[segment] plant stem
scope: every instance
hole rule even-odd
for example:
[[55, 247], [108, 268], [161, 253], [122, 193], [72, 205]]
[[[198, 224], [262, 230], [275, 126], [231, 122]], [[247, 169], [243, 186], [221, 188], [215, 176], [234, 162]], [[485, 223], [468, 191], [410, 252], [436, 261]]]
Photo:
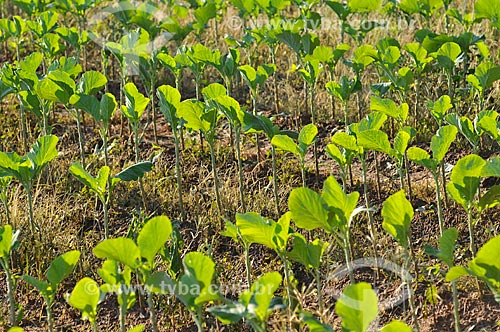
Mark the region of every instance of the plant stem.
[[[33, 212], [33, 207], [31, 190], [31, 186], [25, 186], [25, 188], [27, 193], [28, 209], [29, 213], [29, 217], [30, 229], [33, 236], [35, 233], [35, 229], [39, 229], [38, 228], [34, 219]], [[41, 238], [41, 234], [39, 234], [40, 236]]]
[[[415, 327], [414, 331], [419, 332], [420, 330], [416, 314], [416, 310], [414, 294], [413, 290], [411, 277], [410, 276], [409, 280], [405, 280], [407, 284], [409, 296], [409, 301], [412, 317]], [[410, 267], [411, 261], [410, 256], [409, 258], [408, 248], [404, 248], [404, 252], [406, 263], [405, 262], [405, 267], [406, 271], [408, 271]], [[407, 273], [403, 274], [404, 275]]]
[[105, 200], [100, 202], [104, 205], [103, 206], [104, 222], [105, 238], [106, 239], [110, 238], [109, 237], [108, 217], [108, 206], [109, 200], [107, 203]]
[[239, 188], [240, 198], [242, 206], [243, 211], [246, 211], [246, 207], [244, 193], [244, 188], [243, 169], [241, 156], [240, 139], [241, 129], [239, 125], [238, 125], [234, 127], [235, 131], [235, 143], [237, 158], [238, 163], [239, 183]]
[[475, 257], [476, 255], [475, 241], [474, 234], [473, 223], [472, 212], [472, 208], [469, 206], [467, 210], [468, 222], [468, 226], [470, 242], [470, 248], [472, 255], [472, 257]]
[[178, 137], [176, 128], [172, 128], [173, 133], [174, 137], [175, 149], [175, 160], [176, 176], [178, 193], [178, 197], [181, 215], [181, 221], [184, 221], [185, 217], [183, 202], [182, 193], [182, 176], [180, 164], [179, 138]]
[[[372, 245], [373, 253], [375, 257], [378, 257], [377, 254], [376, 246], [377, 238], [374, 221], [373, 215], [371, 210], [368, 210], [369, 223], [371, 240], [372, 240]], [[363, 156], [362, 155], [361, 160], [363, 175], [363, 180], [365, 204], [367, 208], [370, 208], [370, 203], [368, 195], [367, 171], [367, 166]]]
[[[318, 160], [317, 151], [318, 141], [314, 139], [313, 148], [313, 152], [315, 163], [315, 170], [316, 172], [315, 177], [315, 181], [316, 187], [319, 187], [319, 164]], [[315, 96], [314, 92], [315, 88], [313, 83], [310, 88], [310, 110], [311, 114], [312, 124], [316, 125], [316, 119], [314, 103]]]
[[321, 316], [322, 314], [324, 309], [323, 304], [322, 294], [321, 279], [321, 274], [318, 268], [316, 271], [315, 269], [315, 277], [317, 289], [318, 297], [318, 305], [320, 313]]
[[7, 290], [9, 302], [9, 323], [12, 327], [16, 325], [16, 315], [15, 292], [15, 280], [14, 280], [8, 263], [9, 257], [4, 257], [0, 262], [4, 269], [6, 274]]
[[448, 207], [448, 198], [446, 190], [446, 177], [445, 175], [444, 160], [441, 164], [441, 169], [442, 183], [444, 199], [444, 205], [447, 210]]
[[455, 332], [461, 332], [460, 320], [459, 305], [458, 297], [458, 293], [456, 285], [456, 281], [452, 281], [451, 283], [453, 299], [454, 313], [454, 318]]
[[197, 327], [198, 332], [203, 332], [204, 330], [203, 325], [202, 310], [201, 306], [198, 305], [196, 308], [196, 313], [193, 313], [192, 315], [194, 320]]
[[[120, 332], [126, 332], [125, 322], [126, 314], [126, 309], [127, 311], [126, 305], [127, 301], [126, 298], [122, 298], [123, 304], [120, 305], [120, 313], [119, 317], [120, 327]], [[117, 296], [120, 296], [125, 297], [125, 296], [121, 294]]]
[[437, 171], [434, 175], [434, 179], [436, 188], [436, 199], [438, 216], [438, 220], [440, 232], [440, 236], [442, 236], [444, 231], [444, 225], [442, 207], [441, 203], [440, 190], [439, 179], [439, 175]]
[[302, 182], [302, 186], [305, 187], [306, 187], [306, 179], [305, 166], [305, 162], [303, 157], [301, 155], [300, 160], [301, 170]]
[[292, 312], [293, 312], [293, 308], [295, 304], [294, 302], [295, 302], [292, 297], [293, 292], [291, 283], [289, 267], [288, 266], [288, 261], [285, 255], [280, 253], [279, 255], [281, 259], [283, 262], [285, 279], [286, 285], [286, 289], [288, 305], [288, 309]]
[[214, 184], [216, 196], [216, 202], [219, 214], [222, 216], [222, 208], [220, 196], [219, 191], [219, 185], [216, 166], [216, 161], [214, 148], [214, 144], [213, 140], [209, 140], [207, 139], [210, 151], [211, 157], [211, 162], [214, 181]]
[[346, 235], [344, 239], [344, 251], [346, 262], [346, 264], [348, 271], [350, 283], [353, 284], [355, 283], [352, 266], [351, 264], [352, 260], [350, 249], [350, 243], [349, 230], [347, 230]]
[[48, 303], [46, 303], [46, 310], [47, 316], [48, 330], [49, 332], [53, 332], [53, 318], [52, 314], [51, 305]]
[[[255, 133], [256, 146], [257, 150], [257, 164], [260, 164], [261, 160], [260, 159], [260, 146], [258, 133]], [[257, 92], [253, 93], [252, 94], [253, 113], [253, 115], [257, 115]]]
[[[135, 160], [137, 164], [140, 160], [139, 141], [140, 138], [138, 132], [138, 124], [132, 124], [132, 128], [134, 133], [135, 156]], [[145, 192], [142, 180], [142, 178], [139, 178], [138, 183], [139, 181], [139, 186], [142, 198], [143, 206], [144, 210], [147, 211], [146, 193]]]
[[80, 156], [80, 160], [81, 164], [85, 169], [85, 162], [84, 145], [84, 141], [83, 134], [81, 128], [81, 120], [80, 118], [81, 114], [80, 110], [76, 110], [76, 115], [77, 127], [79, 142]]
[[275, 149], [273, 145], [271, 145], [272, 166], [273, 182], [273, 188], [275, 200], [275, 205], [278, 218], [281, 215], [279, 205], [278, 188], [277, 169], [276, 164]]
[[246, 271], [246, 275], [248, 286], [249, 290], [251, 286], [251, 267], [249, 253], [249, 245], [245, 244], [244, 243], [245, 261]]
[[156, 316], [153, 300], [153, 294], [152, 292], [148, 292], [147, 297], [147, 302], [150, 313], [150, 319], [152, 327], [152, 331], [155, 332], [159, 331], [158, 330]]

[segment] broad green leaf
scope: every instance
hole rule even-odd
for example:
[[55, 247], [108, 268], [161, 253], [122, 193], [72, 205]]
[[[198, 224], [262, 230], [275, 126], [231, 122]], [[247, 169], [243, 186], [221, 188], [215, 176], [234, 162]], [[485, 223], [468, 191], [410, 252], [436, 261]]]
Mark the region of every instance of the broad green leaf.
[[380, 152], [387, 154], [391, 154], [391, 147], [386, 133], [380, 130], [369, 129], [361, 132], [357, 134], [357, 141], [360, 146], [367, 150], [372, 150]]
[[226, 220], [225, 225], [225, 230], [218, 233], [223, 236], [229, 237], [234, 241], [237, 243], [239, 242], [238, 239], [238, 233], [239, 231], [237, 226], [231, 222]]
[[78, 90], [82, 93], [86, 95], [93, 95], [103, 88], [107, 83], [107, 79], [102, 73], [95, 71], [86, 71], [82, 76], [79, 81]]
[[93, 252], [96, 257], [104, 259], [110, 259], [124, 264], [131, 268], [135, 268], [139, 265], [140, 257], [140, 251], [139, 249], [132, 239], [122, 237], [118, 237], [120, 238], [108, 239], [101, 242], [94, 247]]
[[401, 321], [397, 320], [393, 320], [388, 324], [383, 327], [380, 331], [381, 332], [412, 332], [413, 330], [412, 328], [405, 323]]
[[60, 70], [56, 70], [51, 72], [43, 79], [36, 85], [36, 93], [42, 98], [51, 101], [55, 102], [59, 102], [65, 105], [69, 104], [70, 97], [75, 93], [76, 87], [75, 81], [65, 72]]
[[126, 104], [121, 106], [121, 110], [128, 119], [133, 123], [138, 123], [140, 119], [150, 100], [141, 93], [138, 90], [134, 83], [128, 83], [124, 86], [123, 90], [125, 97]]
[[94, 323], [96, 319], [97, 315], [97, 307], [99, 302], [100, 296], [100, 290], [98, 285], [92, 278], [85, 277], [78, 282], [73, 290], [67, 300], [70, 305], [78, 310], [82, 313], [82, 319], [86, 320], [87, 319], [92, 323]]
[[325, 149], [326, 154], [337, 162], [343, 169], [347, 161], [345, 156], [335, 144], [328, 144]]
[[179, 91], [169, 85], [163, 85], [157, 88], [157, 94], [159, 101], [160, 110], [165, 117], [168, 122], [172, 127], [172, 128], [176, 128], [179, 120], [177, 114], [177, 108], [181, 101], [181, 95]]
[[382, 226], [403, 248], [407, 249], [408, 239], [410, 233], [410, 227], [414, 212], [412, 205], [406, 198], [404, 190], [401, 190], [392, 195], [383, 203], [382, 212], [383, 221]]
[[452, 197], [456, 201], [466, 208], [464, 205], [473, 202], [479, 186], [483, 167], [487, 162], [479, 156], [472, 154], [460, 159], [454, 167], [450, 177], [450, 181], [447, 186], [448, 191]]
[[80, 251], [75, 250], [64, 253], [53, 260], [48, 269], [46, 275], [48, 280], [52, 285], [54, 293], [56, 288], [61, 282], [61, 281], [70, 275], [74, 269], [80, 257]]
[[349, 224], [359, 199], [359, 192], [354, 192], [347, 194], [345, 193], [340, 185], [333, 176], [329, 176], [324, 183], [323, 191], [321, 196], [327, 205], [329, 209], [333, 214], [335, 222], [329, 221], [330, 225], [334, 224], [342, 233], [346, 232], [350, 225]]
[[220, 320], [223, 324], [234, 324], [238, 322], [246, 316], [247, 310], [246, 306], [238, 302], [234, 302], [223, 305], [210, 307], [206, 310], [209, 312]]
[[332, 229], [328, 222], [328, 214], [327, 205], [324, 199], [320, 195], [308, 188], [294, 188], [289, 196], [288, 207], [291, 212], [292, 218], [297, 227], [309, 230], [317, 228], [322, 228], [328, 232], [332, 232]]
[[293, 139], [288, 136], [284, 135], [276, 135], [271, 139], [271, 144], [277, 148], [278, 149], [293, 153], [293, 154], [297, 156], [301, 156], [303, 154], [302, 153], [299, 147], [293, 140]]
[[249, 213], [242, 214], [236, 213], [236, 225], [240, 231], [240, 235], [247, 244], [256, 243], [261, 244], [271, 249], [276, 249], [273, 239], [276, 227], [276, 223], [270, 219], [266, 219], [257, 213], [253, 212], [247, 212]]
[[440, 128], [435, 135], [431, 138], [431, 142], [430, 147], [433, 155], [433, 159], [438, 163], [440, 163], [444, 160], [445, 156], [449, 149], [451, 145], [455, 140], [458, 131], [457, 128], [451, 125], [447, 125]]
[[429, 102], [428, 105], [430, 107], [432, 116], [435, 118], [438, 124], [441, 124], [446, 114], [453, 106], [450, 96], [446, 95], [442, 95], [437, 101], [433, 102]]
[[258, 318], [258, 320], [262, 322], [266, 321], [270, 313], [269, 309], [274, 293], [278, 288], [282, 280], [282, 275], [278, 272], [269, 272], [258, 278], [252, 285], [250, 291], [252, 293], [254, 302], [256, 306], [251, 306], [249, 307]]
[[406, 152], [409, 143], [411, 139], [411, 138], [410, 134], [406, 131], [402, 130], [399, 130], [394, 139], [394, 149], [400, 157], [404, 156]]
[[434, 256], [440, 259], [445, 262], [448, 267], [452, 267], [454, 263], [454, 257], [453, 253], [455, 249], [455, 244], [458, 236], [458, 232], [456, 228], [452, 228], [445, 230], [439, 240], [439, 249], [433, 248], [429, 246], [425, 246], [425, 252], [430, 255]]
[[100, 104], [98, 100], [95, 96], [91, 95], [75, 94], [69, 98], [69, 103], [73, 105], [76, 109], [80, 109], [89, 114], [98, 122], [100, 121]]
[[340, 146], [350, 151], [359, 152], [359, 148], [356, 141], [356, 139], [357, 138], [342, 131], [334, 134], [332, 138], [332, 142], [335, 144]]
[[313, 269], [318, 270], [321, 265], [321, 259], [325, 249], [329, 243], [323, 242], [319, 239], [315, 239], [314, 241], [308, 243], [306, 239], [301, 235], [297, 233], [293, 235], [294, 240], [293, 243], [293, 247], [292, 251], [288, 252], [287, 255], [290, 259], [297, 262], [301, 264], [305, 267], [309, 269]]
[[210, 130], [211, 126], [210, 122], [206, 121], [203, 117], [204, 113], [204, 104], [198, 101], [194, 100], [185, 100], [178, 105], [177, 112], [178, 116], [184, 119], [186, 122], [185, 126], [193, 130], [200, 130], [205, 133], [206, 133]]
[[366, 332], [371, 322], [377, 317], [378, 311], [378, 299], [370, 284], [363, 282], [355, 284], [347, 286], [344, 290], [342, 295], [337, 302], [335, 306], [335, 311], [342, 319], [342, 328], [347, 331], [356, 332]]
[[496, 236], [488, 241], [478, 252], [476, 256], [469, 264], [469, 270], [476, 276], [486, 282], [489, 287], [498, 295], [500, 292], [500, 236]]
[[352, 12], [359, 13], [375, 13], [381, 8], [382, 2], [381, 0], [373, 0], [369, 1], [363, 0], [349, 0], [348, 2], [348, 6]]
[[102, 195], [104, 193], [99, 186], [98, 181], [85, 170], [81, 164], [77, 163], [73, 163], [69, 168], [69, 172], [74, 176], [81, 182], [90, 189], [97, 193], [98, 195]]
[[459, 59], [460, 54], [462, 53], [461, 49], [459, 45], [453, 42], [445, 42], [439, 49], [436, 54], [436, 57], [439, 64], [449, 72], [451, 72]]
[[481, 196], [477, 205], [480, 212], [485, 210], [486, 209], [492, 208], [500, 204], [500, 185], [494, 185], [484, 194]]
[[183, 261], [185, 274], [181, 278], [179, 286], [178, 284], [179, 289], [182, 289], [180, 284], [183, 284], [189, 287], [190, 294], [186, 294], [178, 295], [182, 298], [183, 296], [189, 307], [196, 307], [206, 302], [219, 299], [219, 297], [211, 286], [213, 277], [215, 272], [215, 264], [210, 258], [198, 252], [189, 252], [185, 257]]
[[475, 16], [477, 20], [481, 20], [486, 18], [490, 20], [492, 25], [498, 29], [500, 29], [500, 4], [495, 0], [477, 0], [474, 5], [474, 10]]
[[46, 282], [33, 277], [28, 275], [23, 275], [22, 279], [33, 287], [37, 290], [38, 290], [41, 295], [45, 298], [51, 297], [51, 296], [54, 291], [50, 285]]
[[152, 269], [154, 259], [159, 250], [163, 247], [169, 238], [172, 232], [172, 226], [170, 220], [167, 216], [158, 216], [150, 219], [142, 228], [137, 238], [137, 244], [139, 248], [141, 257], [145, 258], [148, 262]]
[[155, 272], [150, 275], [146, 280], [145, 284], [152, 293], [157, 294], [175, 294], [176, 286], [177, 288], [176, 282], [171, 279], [167, 273], [163, 271], [158, 271], [160, 272]]
[[13, 236], [12, 231], [12, 227], [9, 225], [4, 225], [4, 226], [0, 228], [0, 259], [8, 258], [10, 253]]
[[431, 170], [431, 171], [435, 171], [437, 167], [437, 163], [435, 160], [431, 159], [430, 155], [424, 150], [418, 147], [410, 147], [407, 151], [407, 157], [411, 160], [417, 164], [425, 167]]
[[305, 311], [300, 311], [300, 319], [305, 323], [308, 328], [310, 332], [333, 332], [335, 331], [332, 326], [325, 324], [322, 323], [309, 312]]
[[205, 102], [209, 100], [214, 99], [220, 96], [224, 96], [228, 93], [227, 92], [226, 88], [222, 85], [218, 83], [213, 83], [203, 88], [202, 92]]
[[[105, 127], [107, 127], [109, 122], [113, 116], [114, 112], [115, 112], [117, 107], [117, 103], [115, 98], [114, 95], [113, 95], [109, 93], [105, 93], [102, 97], [100, 103], [100, 112], [101, 112], [99, 121], [101, 119], [104, 123]], [[97, 118], [96, 121], [98, 121]]]
[[482, 177], [500, 177], [500, 157], [493, 157], [483, 166], [481, 174]]
[[318, 133], [318, 129], [315, 125], [311, 123], [303, 127], [300, 132], [298, 137], [298, 141], [306, 146], [310, 146], [315, 140]]
[[117, 178], [123, 181], [135, 181], [144, 176], [144, 174], [151, 171], [153, 166], [153, 163], [148, 161], [144, 161], [133, 165], [121, 171], [121, 172], [114, 176], [114, 178]]
[[470, 275], [470, 272], [465, 268], [461, 266], [453, 266], [447, 273], [445, 278], [447, 282], [451, 282], [456, 280], [461, 277], [464, 276]]
[[497, 124], [498, 112], [486, 110], [479, 113], [476, 118], [476, 128], [485, 132], [492, 138], [495, 140], [498, 140], [500, 134]]
[[32, 147], [30, 151], [27, 155], [29, 159], [33, 162], [37, 173], [48, 163], [58, 156], [58, 152], [56, 147], [59, 140], [57, 136], [51, 135], [47, 136], [42, 136], [38, 138], [36, 142]]

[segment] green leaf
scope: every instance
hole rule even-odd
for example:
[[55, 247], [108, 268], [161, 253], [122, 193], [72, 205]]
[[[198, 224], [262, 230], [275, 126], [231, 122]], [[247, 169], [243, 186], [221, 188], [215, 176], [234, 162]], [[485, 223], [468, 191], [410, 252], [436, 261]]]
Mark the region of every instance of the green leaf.
[[396, 151], [400, 158], [402, 158], [405, 154], [409, 143], [411, 139], [411, 137], [409, 133], [403, 129], [401, 129], [396, 135], [394, 139], [394, 150]]
[[0, 228], [0, 259], [7, 258], [10, 256], [10, 252], [12, 245], [13, 234], [12, 233], [12, 228], [10, 225], [6, 225]]
[[445, 156], [449, 149], [451, 145], [455, 140], [458, 131], [457, 128], [451, 125], [447, 125], [449, 126], [444, 126], [439, 129], [436, 134], [431, 138], [431, 142], [430, 147], [433, 154], [433, 158], [437, 163], [441, 163], [444, 160]]
[[470, 272], [465, 268], [461, 266], [453, 266], [447, 273], [445, 278], [447, 282], [451, 282], [456, 280], [461, 277], [464, 276], [470, 275]]
[[58, 142], [57, 136], [51, 135], [47, 136], [42, 136], [38, 138], [36, 142], [32, 147], [30, 151], [27, 155], [28, 159], [32, 161], [35, 167], [37, 173], [48, 163], [54, 159], [58, 156], [58, 152], [56, 147]]
[[309, 244], [303, 236], [297, 233], [293, 235], [294, 240], [293, 243], [293, 247], [292, 251], [288, 252], [287, 255], [290, 259], [297, 262], [301, 264], [308, 269], [312, 269], [319, 270], [321, 263], [321, 258], [325, 250], [329, 243], [324, 242], [319, 239], [316, 239]]
[[318, 129], [315, 125], [311, 123], [303, 127], [300, 132], [298, 138], [299, 143], [303, 144], [306, 146], [310, 146], [315, 140], [318, 133]]
[[121, 110], [126, 117], [134, 124], [138, 123], [140, 119], [150, 100], [140, 93], [134, 83], [126, 83], [123, 90], [125, 97], [126, 105], [122, 105]]
[[294, 188], [289, 196], [288, 207], [291, 212], [291, 216], [297, 227], [309, 230], [317, 228], [322, 228], [328, 232], [332, 232], [332, 228], [328, 222], [328, 214], [327, 205], [324, 199], [320, 195], [308, 188]]
[[483, 167], [487, 162], [479, 156], [472, 154], [464, 157], [459, 160], [453, 169], [450, 177], [450, 181], [447, 186], [448, 191], [454, 200], [455, 200], [467, 209], [466, 205], [473, 202], [479, 186]]
[[204, 114], [204, 104], [198, 101], [194, 100], [185, 100], [178, 105], [177, 112], [179, 117], [183, 118], [186, 122], [185, 126], [193, 130], [200, 130], [205, 133], [206, 133], [210, 130], [211, 126], [210, 122], [206, 121], [203, 116]]
[[486, 283], [496, 295], [500, 294], [500, 236], [496, 236], [488, 241], [478, 252], [476, 256], [469, 264], [469, 270], [476, 276], [486, 282]]
[[412, 205], [406, 198], [404, 190], [401, 190], [390, 196], [383, 204], [382, 213], [383, 221], [382, 226], [403, 248], [407, 249], [408, 239], [410, 232], [410, 226], [414, 213]]
[[144, 174], [151, 171], [153, 166], [153, 163], [148, 161], [143, 161], [128, 167], [113, 177], [124, 181], [135, 181], [144, 176]]
[[479, 113], [476, 118], [476, 126], [479, 130], [478, 131], [482, 130], [488, 134], [493, 140], [498, 140], [499, 136], [499, 129], [497, 126], [497, 122], [498, 112], [486, 110]]
[[334, 225], [344, 234], [348, 229], [359, 199], [359, 192], [354, 192], [347, 194], [345, 193], [340, 185], [333, 176], [329, 176], [324, 183], [323, 191], [321, 196], [328, 206], [329, 210], [333, 212], [333, 216], [329, 216], [334, 218], [334, 223], [329, 219], [329, 224]]
[[357, 144], [356, 137], [353, 136], [346, 133], [342, 131], [343, 132], [338, 132], [333, 135], [332, 137], [332, 141], [333, 143], [342, 147], [347, 150], [352, 151], [358, 153], [360, 148], [359, 148]]
[[103, 193], [100, 189], [97, 180], [93, 177], [85, 170], [81, 164], [77, 163], [73, 163], [70, 167], [68, 171], [86, 186], [98, 194], [102, 194]]
[[309, 312], [305, 311], [300, 311], [300, 318], [307, 326], [310, 332], [333, 332], [335, 331], [332, 326], [325, 324], [322, 323]]
[[177, 109], [181, 101], [181, 95], [179, 91], [175, 88], [168, 85], [163, 85], [157, 88], [157, 94], [159, 101], [160, 110], [168, 122], [175, 131], [177, 127], [179, 120], [177, 114]]
[[51, 295], [55, 291], [51, 289], [50, 284], [46, 282], [30, 276], [28, 275], [23, 275], [22, 279], [36, 289], [44, 298], [52, 296]]
[[226, 88], [222, 85], [218, 83], [212, 83], [204, 88], [203, 88], [202, 92], [205, 102], [216, 98], [220, 96], [224, 96], [228, 93], [227, 92]]
[[54, 293], [57, 287], [62, 281], [64, 279], [70, 275], [74, 269], [80, 257], [80, 251], [75, 250], [64, 253], [53, 260], [48, 269], [46, 275], [48, 280], [52, 285]]
[[82, 76], [79, 81], [78, 87], [78, 91], [86, 95], [94, 95], [104, 87], [107, 83], [107, 79], [102, 73], [95, 71], [86, 71]]
[[213, 277], [215, 272], [215, 264], [210, 258], [198, 252], [189, 252], [185, 257], [183, 261], [185, 274], [181, 278], [178, 288], [182, 290], [182, 284], [187, 286], [191, 294], [176, 294], [181, 300], [184, 299], [189, 307], [196, 307], [206, 302], [219, 299], [219, 297], [211, 286]]
[[100, 103], [100, 111], [101, 113], [98, 121], [96, 118], [96, 122], [102, 120], [106, 128], [108, 127], [108, 124], [113, 116], [114, 112], [115, 112], [117, 107], [117, 103], [115, 98], [114, 95], [113, 95], [109, 93], [105, 93], [102, 97]]
[[389, 142], [387, 134], [385, 132], [378, 130], [370, 129], [361, 132], [357, 134], [357, 140], [358, 144], [367, 150], [372, 150], [381, 152], [386, 154], [390, 154], [391, 150], [390, 142]]
[[43, 79], [36, 85], [36, 93], [42, 98], [51, 101], [55, 102], [59, 102], [65, 105], [69, 104], [69, 100], [71, 96], [75, 93], [76, 87], [75, 81], [65, 72], [60, 70], [56, 70], [51, 72]]
[[87, 277], [83, 277], [76, 285], [71, 294], [67, 299], [68, 303], [82, 313], [82, 319], [88, 319], [91, 323], [95, 322], [97, 315], [97, 307], [99, 302], [100, 296], [100, 292], [99, 287], [95, 281]]
[[500, 157], [494, 157], [487, 161], [482, 170], [481, 175], [483, 177], [500, 177]]
[[172, 232], [172, 226], [170, 220], [167, 216], [158, 216], [150, 219], [142, 228], [137, 238], [137, 244], [139, 248], [141, 257], [146, 258], [151, 268], [153, 265], [155, 256], [158, 252], [165, 244], [169, 238]]
[[252, 285], [250, 291], [256, 306], [249, 306], [248, 308], [253, 312], [260, 322], [265, 322], [270, 313], [269, 309], [274, 293], [278, 288], [282, 281], [282, 277], [279, 272], [269, 272], [258, 278]]
[[303, 154], [302, 153], [299, 147], [293, 140], [293, 139], [288, 136], [279, 134], [274, 136], [271, 141], [271, 144], [277, 148], [278, 149], [286, 151], [292, 153], [297, 156], [301, 156]]
[[445, 262], [448, 267], [452, 267], [454, 263], [454, 257], [453, 253], [455, 249], [455, 244], [458, 237], [458, 232], [456, 228], [451, 228], [444, 231], [442, 236], [440, 237], [439, 244], [439, 249], [436, 249], [429, 246], [425, 246], [425, 252], [430, 255], [434, 256], [440, 259]]
[[347, 286], [342, 295], [335, 305], [335, 311], [342, 319], [342, 328], [347, 331], [356, 332], [366, 332], [371, 322], [377, 317], [378, 311], [378, 301], [376, 293], [372, 289], [371, 285], [364, 282], [363, 282]]
[[419, 165], [423, 166], [432, 171], [435, 172], [435, 171], [437, 167], [437, 163], [435, 160], [431, 159], [430, 155], [424, 150], [418, 147], [410, 147], [407, 151], [407, 157], [414, 162]]
[[483, 211], [487, 209], [492, 208], [500, 204], [500, 185], [494, 185], [484, 194], [480, 197], [478, 204], [478, 207], [479, 211]]
[[110, 259], [124, 264], [131, 268], [135, 268], [139, 265], [140, 261], [140, 251], [139, 249], [132, 239], [122, 237], [118, 237], [120, 238], [108, 239], [101, 242], [94, 247], [93, 252], [96, 257], [104, 259]]
[[255, 243], [261, 244], [271, 249], [276, 249], [276, 246], [273, 240], [274, 235], [276, 226], [275, 222], [269, 219], [266, 219], [257, 213], [253, 212], [247, 212], [249, 213], [242, 214], [236, 213], [236, 226], [238, 227], [240, 234], [244, 241], [244, 242], [248, 244]]
[[453, 108], [453, 104], [452, 104], [450, 96], [446, 95], [442, 95], [438, 100], [433, 103], [429, 102], [428, 106], [430, 107], [432, 116], [435, 118], [438, 124], [441, 124], [446, 114], [449, 110]]
[[380, 331], [381, 332], [413, 332], [412, 328], [405, 323], [401, 321], [397, 320], [393, 320], [388, 324], [383, 327]]
[[457, 43], [451, 42], [445, 42], [439, 49], [436, 54], [437, 61], [447, 72], [451, 73], [451, 72], [455, 66], [459, 59], [459, 57], [462, 52], [460, 47]]
[[238, 302], [233, 302], [225, 305], [215, 306], [210, 307], [206, 310], [209, 312], [220, 320], [223, 324], [234, 324], [238, 322], [243, 318], [244, 318], [247, 312], [246, 306], [245, 306]]

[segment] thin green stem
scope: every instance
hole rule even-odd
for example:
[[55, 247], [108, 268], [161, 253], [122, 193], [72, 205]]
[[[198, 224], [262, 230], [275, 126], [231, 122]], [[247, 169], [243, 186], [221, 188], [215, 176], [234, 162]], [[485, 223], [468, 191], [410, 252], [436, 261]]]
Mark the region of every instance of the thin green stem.
[[157, 332], [158, 330], [156, 316], [153, 300], [153, 294], [152, 292], [148, 292], [147, 297], [147, 302], [150, 313], [150, 315], [151, 327], [153, 332]]
[[16, 315], [15, 292], [15, 281], [12, 275], [9, 265], [8, 261], [9, 257], [4, 257], [0, 262], [6, 274], [7, 290], [9, 302], [9, 322], [10, 326], [16, 326]]
[[441, 202], [441, 195], [440, 191], [441, 191], [439, 183], [439, 175], [437, 171], [435, 174], [434, 172], [434, 178], [436, 189], [436, 200], [437, 206], [438, 220], [440, 232], [440, 236], [442, 236], [444, 231], [444, 224], [442, 207]]
[[315, 279], [317, 288], [318, 298], [318, 305], [321, 316], [322, 315], [324, 308], [323, 304], [322, 289], [321, 278], [321, 274], [319, 269], [315, 270]]
[[81, 126], [81, 112], [80, 110], [76, 110], [75, 116], [76, 114], [77, 127], [79, 143], [80, 155], [80, 160], [81, 164], [85, 169], [85, 159], [84, 144], [84, 140], [82, 131]]
[[272, 166], [273, 180], [273, 188], [275, 201], [275, 205], [277, 214], [277, 216], [281, 216], [279, 205], [278, 186], [277, 171], [276, 162], [275, 149], [273, 145], [271, 145]]
[[470, 244], [470, 248], [472, 255], [472, 257], [475, 257], [476, 255], [475, 238], [474, 233], [474, 229], [472, 211], [472, 207], [468, 207], [467, 211], [468, 221], [468, 225]]
[[179, 138], [178, 138], [177, 134], [177, 130], [174, 128], [172, 128], [173, 133], [174, 137], [175, 149], [175, 159], [176, 177], [177, 183], [178, 197], [181, 216], [181, 221], [184, 221], [185, 217], [185, 215], [182, 194], [182, 176], [180, 164]]
[[249, 290], [251, 286], [251, 267], [249, 249], [249, 245], [245, 244], [244, 245], [245, 262], [246, 272], [246, 277]]
[[101, 202], [103, 206], [104, 224], [105, 235], [105, 239], [108, 239], [109, 237], [109, 233], [108, 218], [108, 202], [104, 201], [101, 201]]
[[53, 317], [51, 308], [51, 304], [47, 303], [46, 304], [47, 322], [48, 326], [48, 330], [49, 332], [53, 332]]
[[235, 143], [237, 158], [238, 163], [239, 183], [239, 187], [240, 199], [242, 206], [243, 211], [246, 211], [246, 207], [244, 193], [244, 189], [243, 168], [241, 154], [240, 139], [241, 129], [239, 125], [238, 125], [234, 127], [235, 131]]
[[451, 283], [453, 299], [454, 318], [455, 332], [461, 332], [460, 319], [459, 304], [457, 287], [456, 286], [456, 281], [452, 281]]
[[211, 163], [214, 181], [214, 184], [216, 196], [216, 202], [219, 214], [222, 216], [222, 211], [223, 213], [221, 202], [219, 190], [219, 183], [217, 174], [216, 161], [214, 148], [214, 144], [213, 140], [209, 140], [208, 144], [209, 146], [211, 158]]
[[[421, 331], [420, 330], [416, 313], [415, 299], [413, 290], [411, 276], [409, 279], [405, 280], [407, 284], [409, 299], [410, 308], [414, 325], [414, 330], [417, 332]], [[406, 263], [406, 271], [408, 271], [411, 263], [411, 260], [408, 252], [408, 248], [404, 248], [405, 257]]]

